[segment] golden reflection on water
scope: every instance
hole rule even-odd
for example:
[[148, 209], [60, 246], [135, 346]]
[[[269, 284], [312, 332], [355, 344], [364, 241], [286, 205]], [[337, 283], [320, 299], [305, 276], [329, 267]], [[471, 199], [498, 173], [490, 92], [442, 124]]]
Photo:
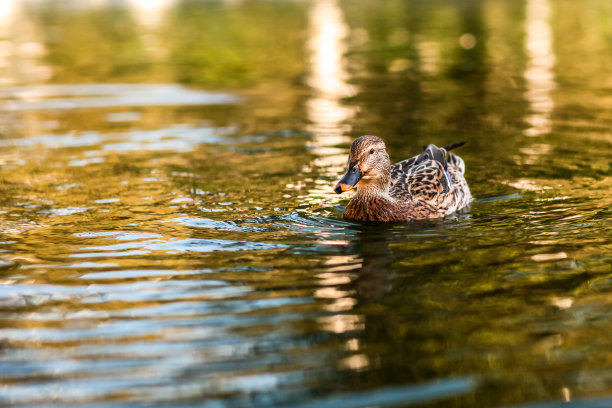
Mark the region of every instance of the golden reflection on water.
[[129, 0], [129, 5], [133, 11], [132, 14], [141, 26], [140, 34], [145, 50], [157, 59], [161, 59], [166, 56], [167, 51], [163, 45], [161, 39], [155, 32], [164, 23], [164, 19], [171, 9], [176, 4], [177, 0]]
[[341, 333], [358, 331], [364, 329], [365, 325], [364, 317], [359, 315], [351, 314], [335, 314], [333, 315], [319, 318], [318, 320], [321, 325], [323, 330], [329, 331], [335, 333]]
[[128, 0], [130, 5], [133, 10], [133, 15], [138, 19], [139, 23], [148, 28], [154, 28], [159, 26], [163, 21], [165, 16], [169, 11], [177, 2], [177, 0]]
[[553, 44], [552, 31], [550, 23], [551, 15], [551, 8], [549, 0], [527, 0], [525, 28], [526, 33], [525, 42], [526, 54], [528, 58], [527, 68], [524, 74], [527, 88], [525, 96], [530, 106], [530, 113], [526, 118], [526, 122], [531, 126], [523, 132], [528, 136], [537, 136], [551, 132], [552, 128], [551, 114], [554, 108], [554, 101], [551, 94], [556, 85], [553, 69], [555, 64], [555, 58]]
[[[347, 159], [346, 150], [337, 146], [350, 143], [350, 139], [346, 134], [352, 129], [348, 122], [356, 112], [355, 108], [344, 103], [343, 99], [354, 95], [356, 89], [347, 82], [349, 77], [344, 56], [347, 50], [346, 40], [349, 34], [349, 28], [344, 19], [343, 12], [337, 0], [318, 0], [312, 2], [308, 13], [309, 27], [309, 37], [307, 43], [309, 73], [307, 83], [311, 89], [312, 96], [305, 102], [306, 114], [310, 124], [305, 128], [313, 134], [308, 144], [315, 157], [311, 164], [324, 176], [335, 177], [343, 171]], [[332, 192], [332, 183], [326, 181], [322, 183], [315, 183], [315, 188], [308, 191], [308, 195], [302, 198], [310, 204], [325, 205], [342, 199]]]
[[1, 2], [0, 11], [0, 56], [0, 84], [11, 84], [25, 82], [43, 82], [50, 79], [53, 72], [51, 68], [44, 63], [44, 58], [48, 53], [41, 36], [39, 28], [28, 13], [24, 12], [24, 2], [9, 0]]
[[419, 38], [417, 44], [417, 48], [419, 55], [420, 65], [420, 69], [427, 74], [434, 75], [439, 72], [440, 58], [440, 47], [438, 43], [434, 41]]
[[358, 370], [366, 368], [370, 365], [370, 360], [367, 354], [356, 354], [339, 361], [340, 368], [348, 369], [353, 370]]
[[314, 153], [319, 156], [315, 163], [319, 168], [334, 167], [345, 162], [345, 155], [343, 150], [333, 147], [351, 141], [345, 134], [351, 130], [350, 125], [346, 121], [352, 117], [355, 109], [342, 104], [342, 99], [353, 95], [355, 91], [347, 81], [349, 76], [346, 70], [346, 63], [344, 59], [344, 54], [347, 50], [345, 43], [349, 30], [337, 0], [313, 0], [309, 13], [309, 19], [310, 27], [309, 31], [308, 50], [310, 54], [309, 63], [310, 74], [307, 82], [312, 89], [313, 95], [306, 103], [307, 115], [312, 124], [306, 128], [313, 133], [312, 145]]

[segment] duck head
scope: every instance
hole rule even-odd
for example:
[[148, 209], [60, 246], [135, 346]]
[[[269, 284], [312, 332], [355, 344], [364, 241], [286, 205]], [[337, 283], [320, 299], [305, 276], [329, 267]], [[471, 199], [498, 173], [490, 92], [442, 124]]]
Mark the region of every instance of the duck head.
[[367, 135], [360, 137], [353, 142], [351, 146], [347, 171], [340, 181], [336, 185], [334, 191], [339, 194], [350, 190], [356, 186], [358, 187], [358, 192], [362, 191], [379, 190], [387, 191], [390, 180], [390, 160], [386, 150], [385, 144], [379, 137]]

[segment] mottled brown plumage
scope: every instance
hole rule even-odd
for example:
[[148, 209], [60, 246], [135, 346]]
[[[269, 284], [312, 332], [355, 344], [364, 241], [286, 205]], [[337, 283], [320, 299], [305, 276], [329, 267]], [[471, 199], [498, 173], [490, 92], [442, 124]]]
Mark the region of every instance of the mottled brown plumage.
[[339, 193], [350, 190], [357, 185], [357, 193], [349, 203], [344, 212], [344, 219], [368, 222], [402, 222], [433, 218], [439, 218], [466, 207], [471, 201], [471, 194], [464, 176], [465, 167], [462, 158], [447, 151], [463, 144], [457, 144], [442, 148], [431, 145], [427, 146], [421, 154], [391, 166], [384, 142], [376, 136], [362, 136], [353, 142], [350, 150], [348, 171], [336, 186], [335, 191]]

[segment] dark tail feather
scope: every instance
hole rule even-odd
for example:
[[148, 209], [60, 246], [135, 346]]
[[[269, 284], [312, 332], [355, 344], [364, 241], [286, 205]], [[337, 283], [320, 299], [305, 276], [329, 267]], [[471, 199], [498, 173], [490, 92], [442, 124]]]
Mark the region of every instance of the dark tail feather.
[[447, 152], [451, 150], [462, 146], [468, 142], [463, 141], [461, 142], [455, 143], [447, 146], [443, 148], [447, 151]]
[[[463, 141], [461, 142], [454, 143], [452, 144], [444, 147], [444, 148], [447, 152], [453, 149], [455, 149], [464, 145], [468, 142], [464, 141]], [[425, 151], [426, 150], [428, 146], [424, 145], [423, 147], [423, 151]]]
[[446, 169], [445, 151], [432, 144], [428, 145], [429, 146], [424, 146], [424, 151], [416, 158], [415, 164], [418, 164], [427, 160], [434, 160], [440, 162], [444, 167]]
[[423, 152], [415, 159], [415, 164], [418, 164], [427, 160], [434, 160], [440, 162], [443, 166], [446, 171], [447, 169], [446, 153], [450, 150], [463, 146], [467, 142], [463, 141], [464, 142], [460, 142], [452, 144], [443, 148], [439, 148], [435, 145], [431, 144], [427, 146], [423, 146]]

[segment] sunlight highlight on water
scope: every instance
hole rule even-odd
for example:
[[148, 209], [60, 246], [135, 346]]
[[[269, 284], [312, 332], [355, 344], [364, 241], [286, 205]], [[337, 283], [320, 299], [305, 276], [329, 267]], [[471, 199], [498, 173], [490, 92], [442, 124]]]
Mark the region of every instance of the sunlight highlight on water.
[[555, 82], [553, 70], [555, 63], [555, 58], [553, 50], [553, 43], [550, 21], [551, 8], [548, 0], [528, 0], [526, 9], [527, 13], [525, 25], [526, 35], [526, 47], [528, 59], [528, 65], [524, 75], [527, 83], [526, 97], [530, 104], [531, 114], [525, 119], [530, 126], [524, 133], [528, 136], [536, 136], [552, 132], [552, 122], [550, 116], [554, 108], [554, 102], [550, 93], [555, 89]]
[[318, 0], [313, 2], [309, 13], [310, 35], [308, 46], [310, 54], [310, 75], [308, 81], [313, 90], [313, 95], [306, 104], [308, 117], [312, 124], [308, 128], [313, 134], [312, 145], [315, 153], [319, 156], [315, 162], [317, 166], [335, 171], [339, 164], [344, 163], [345, 159], [342, 151], [334, 147], [350, 140], [344, 135], [350, 131], [350, 126], [347, 122], [354, 114], [354, 109], [342, 103], [342, 99], [352, 95], [356, 92], [347, 82], [348, 74], [343, 56], [346, 51], [345, 41], [349, 31], [348, 27], [344, 21], [343, 13], [337, 1], [333, 0]]
[[85, 85], [70, 85], [15, 87], [6, 88], [0, 91], [0, 98], [5, 100], [1, 109], [8, 111], [47, 110], [74, 109], [125, 107], [179, 106], [231, 104], [238, 103], [240, 100], [236, 95], [190, 90], [175, 84], [148, 84], [144, 85], [134, 84], [87, 84]]

